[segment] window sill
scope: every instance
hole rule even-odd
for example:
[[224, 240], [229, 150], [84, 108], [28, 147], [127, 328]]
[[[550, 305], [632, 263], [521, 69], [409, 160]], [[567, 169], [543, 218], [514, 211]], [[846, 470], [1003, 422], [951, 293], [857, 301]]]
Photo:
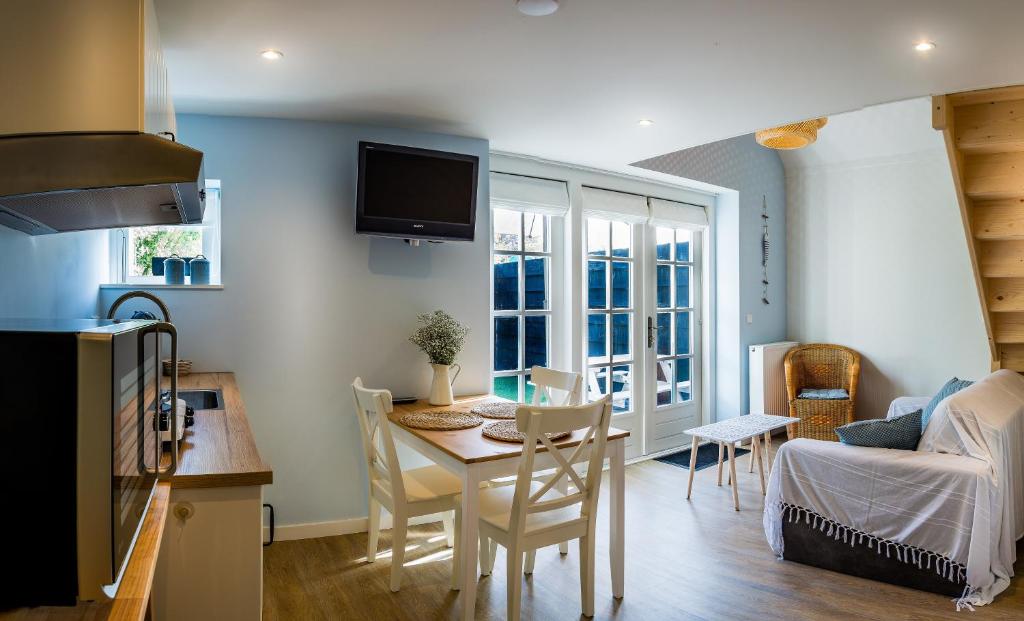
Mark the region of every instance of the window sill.
[[185, 290], [214, 291], [223, 290], [225, 286], [218, 284], [203, 285], [150, 283], [110, 283], [99, 285], [100, 289], [139, 289], [146, 290], [150, 289], [171, 290]]

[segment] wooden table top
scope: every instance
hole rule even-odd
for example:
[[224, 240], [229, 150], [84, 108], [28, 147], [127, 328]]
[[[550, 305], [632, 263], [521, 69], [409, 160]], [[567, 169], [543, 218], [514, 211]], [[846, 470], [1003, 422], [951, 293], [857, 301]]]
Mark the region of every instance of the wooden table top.
[[[508, 401], [499, 397], [485, 394], [457, 397], [454, 404], [449, 406], [432, 406], [425, 400], [419, 400], [414, 403], [394, 405], [393, 412], [388, 416], [391, 422], [417, 437], [429, 443], [455, 459], [467, 464], [491, 461], [521, 455], [524, 446], [519, 443], [497, 441], [482, 436], [483, 425], [467, 429], [446, 431], [416, 429], [400, 424], [399, 419], [406, 414], [423, 411], [442, 410], [454, 410], [467, 412], [477, 405], [489, 402]], [[578, 446], [586, 431], [579, 430], [563, 440], [553, 442], [558, 448]], [[608, 439], [615, 440], [628, 437], [631, 432], [610, 427]], [[537, 452], [543, 452], [547, 450], [545, 446], [538, 446]], [[485, 418], [484, 425], [494, 421]]]

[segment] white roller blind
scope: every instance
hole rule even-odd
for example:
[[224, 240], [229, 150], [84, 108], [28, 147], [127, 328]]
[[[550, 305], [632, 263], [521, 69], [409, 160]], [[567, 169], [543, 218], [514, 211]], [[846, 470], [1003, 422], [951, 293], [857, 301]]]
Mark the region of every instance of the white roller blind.
[[649, 198], [650, 224], [675, 228], [701, 229], [708, 227], [706, 208], [698, 206], [655, 198]]
[[588, 187], [584, 186], [582, 190], [584, 215], [641, 224], [649, 219], [649, 211], [646, 198], [642, 196]]
[[516, 211], [526, 211], [553, 216], [564, 216], [569, 210], [569, 196], [566, 182], [495, 172], [490, 174], [490, 202], [492, 207]]

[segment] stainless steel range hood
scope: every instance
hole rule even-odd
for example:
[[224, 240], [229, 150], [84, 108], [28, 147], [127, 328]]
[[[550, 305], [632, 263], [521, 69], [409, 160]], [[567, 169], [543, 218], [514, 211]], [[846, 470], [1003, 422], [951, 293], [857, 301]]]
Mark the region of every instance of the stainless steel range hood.
[[160, 136], [137, 132], [110, 132], [106, 133], [71, 133], [0, 136], [0, 224], [34, 235], [70, 231], [149, 225], [201, 223], [204, 211], [203, 156], [201, 152]]

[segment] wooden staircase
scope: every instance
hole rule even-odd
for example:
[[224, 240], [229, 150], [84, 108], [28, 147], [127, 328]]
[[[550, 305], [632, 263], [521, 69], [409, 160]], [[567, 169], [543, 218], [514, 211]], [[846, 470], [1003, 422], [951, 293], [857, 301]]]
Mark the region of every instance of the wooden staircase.
[[933, 97], [933, 127], [943, 133], [952, 171], [989, 342], [993, 369], [1008, 368], [1024, 373], [1024, 85], [1004, 88], [950, 94]]

